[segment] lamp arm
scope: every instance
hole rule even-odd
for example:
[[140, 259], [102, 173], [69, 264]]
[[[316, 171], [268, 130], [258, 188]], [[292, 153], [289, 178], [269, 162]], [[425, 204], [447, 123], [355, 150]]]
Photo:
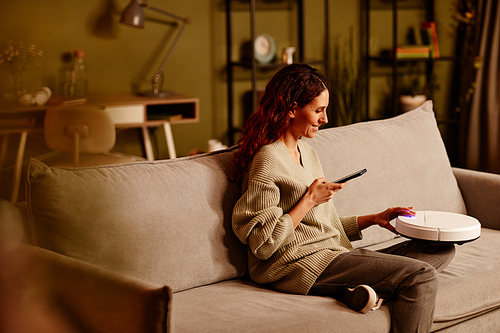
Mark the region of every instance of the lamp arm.
[[144, 7], [162, 14], [176, 19], [180, 21], [186, 21], [190, 19], [188, 18], [184, 18], [174, 14], [157, 8], [150, 5], [145, 1], [139, 0], [138, 3], [141, 7]]
[[160, 76], [162, 73], [166, 64], [174, 50], [186, 26], [185, 22], [181, 27], [176, 35], [174, 40], [163, 60], [160, 66], [157, 71], [153, 80], [153, 87], [155, 91], [156, 94], [158, 90], [158, 85], [160, 78]]
[[146, 1], [139, 0], [138, 2], [140, 6], [147, 8], [151, 10], [173, 18], [182, 21], [182, 25], [175, 37], [163, 60], [154, 77], [152, 81], [153, 85], [153, 91], [156, 95], [159, 91], [159, 87], [158, 86], [160, 78], [166, 64], [174, 50], [177, 44], [187, 25], [191, 23], [191, 18], [184, 18], [174, 14], [170, 13], [149, 5]]

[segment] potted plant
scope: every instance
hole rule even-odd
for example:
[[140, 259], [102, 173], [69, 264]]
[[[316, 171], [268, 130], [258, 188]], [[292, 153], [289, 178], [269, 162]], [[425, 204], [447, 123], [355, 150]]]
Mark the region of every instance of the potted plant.
[[348, 41], [344, 43], [344, 47], [339, 46], [339, 40], [336, 41], [335, 48], [333, 54], [333, 64], [329, 73], [331, 88], [331, 101], [332, 105], [329, 109], [335, 112], [341, 125], [348, 125], [360, 121], [362, 117], [363, 105], [363, 99], [365, 88], [365, 80], [362, 66], [355, 59], [354, 53], [353, 30], [351, 26]]
[[402, 77], [400, 86], [398, 87], [400, 108], [402, 112], [406, 112], [412, 110], [421, 105], [428, 99], [432, 99], [433, 92], [437, 87], [435, 83], [435, 75], [433, 75], [427, 80], [424, 74], [418, 72], [417, 63], [410, 63], [410, 69]]

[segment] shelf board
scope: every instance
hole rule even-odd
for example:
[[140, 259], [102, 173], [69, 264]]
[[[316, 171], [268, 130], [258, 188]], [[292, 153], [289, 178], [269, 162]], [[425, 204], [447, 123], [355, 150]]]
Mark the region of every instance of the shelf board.
[[[257, 63], [256, 65], [257, 69], [265, 69], [263, 70], [270, 69], [274, 69], [279, 68], [284, 66], [284, 64], [282, 63], [273, 62], [271, 63], [265, 64]], [[252, 68], [252, 62], [250, 61], [234, 61], [229, 63], [229, 65], [237, 67], [240, 67], [250, 69]]]
[[395, 59], [391, 57], [379, 56], [372, 56], [368, 57], [368, 61], [373, 61], [385, 63], [400, 62], [400, 63], [420, 61], [422, 62], [437, 61], [451, 61], [455, 60], [455, 57], [451, 56], [444, 56], [436, 58], [430, 58], [432, 57], [424, 58], [419, 57], [413, 58], [402, 58]]
[[[288, 11], [294, 8], [294, 1], [290, 0], [256, 0], [255, 2], [256, 10], [261, 11], [269, 11], [284, 10]], [[231, 9], [234, 11], [249, 11], [250, 2], [249, 0], [231, 0]]]
[[[272, 69], [276, 69], [285, 66], [285, 64], [283, 63], [277, 62], [274, 62], [265, 64], [259, 63], [256, 64], [257, 69], [267, 70]], [[233, 61], [228, 64], [231, 66], [240, 67], [250, 69], [252, 68], [252, 62], [250, 61]], [[320, 60], [310, 59], [303, 62], [296, 62], [299, 63], [303, 63], [311, 65], [324, 65], [326, 61]]]
[[[425, 0], [397, 0], [396, 5], [398, 10], [406, 10], [425, 9]], [[371, 0], [369, 2], [370, 10], [392, 10], [392, 1], [386, 0]]]

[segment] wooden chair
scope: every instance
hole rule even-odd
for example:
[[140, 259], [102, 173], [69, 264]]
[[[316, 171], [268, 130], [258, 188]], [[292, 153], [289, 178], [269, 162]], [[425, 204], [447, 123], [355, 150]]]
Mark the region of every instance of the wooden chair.
[[22, 127], [18, 128], [0, 128], [0, 135], [1, 139], [0, 150], [0, 186], [4, 186], [1, 177], [4, 170], [5, 159], [10, 138], [11, 134], [20, 134], [19, 142], [16, 156], [12, 178], [12, 191], [10, 201], [14, 203], [17, 202], [20, 184], [21, 175], [22, 171], [24, 154], [25, 150], [28, 132], [33, 129], [26, 127]]
[[44, 137], [47, 147], [55, 151], [36, 158], [51, 166], [69, 166], [73, 167], [84, 166], [92, 166], [108, 164], [127, 163], [145, 160], [141, 157], [120, 153], [110, 152], [115, 145], [116, 133], [115, 125], [111, 116], [106, 110], [95, 106], [86, 106], [57, 107], [49, 108], [45, 114], [44, 125]]

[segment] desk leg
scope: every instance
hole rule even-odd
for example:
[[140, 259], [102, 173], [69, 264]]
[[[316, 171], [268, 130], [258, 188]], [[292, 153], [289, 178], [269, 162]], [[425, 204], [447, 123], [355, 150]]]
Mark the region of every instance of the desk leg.
[[163, 126], [164, 126], [164, 130], [166, 138], [167, 145], [170, 159], [175, 159], [176, 157], [176, 152], [173, 137], [171, 129], [171, 125], [170, 122], [165, 122]]
[[13, 187], [11, 201], [12, 203], [16, 203], [18, 199], [20, 185], [21, 179], [21, 175], [23, 163], [25, 149], [27, 138], [28, 131], [22, 131], [21, 135], [16, 158], [13, 181]]
[[148, 161], [153, 161], [154, 159], [154, 155], [152, 147], [151, 140], [149, 133], [149, 130], [147, 126], [143, 126], [142, 128], [142, 132], [144, 144], [145, 151], [146, 153], [146, 157]]

